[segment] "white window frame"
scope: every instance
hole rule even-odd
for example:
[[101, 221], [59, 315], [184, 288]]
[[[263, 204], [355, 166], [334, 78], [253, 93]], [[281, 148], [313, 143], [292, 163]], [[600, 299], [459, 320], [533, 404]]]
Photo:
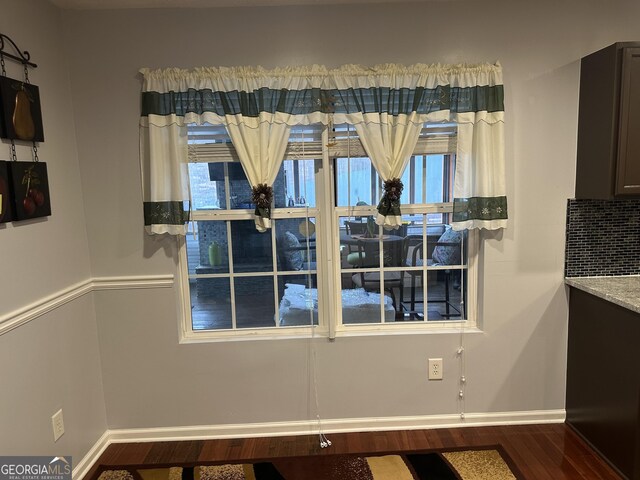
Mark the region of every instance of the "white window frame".
[[[316, 262], [324, 267], [314, 271], [318, 285], [318, 326], [247, 328], [193, 331], [192, 324], [186, 241], [184, 237], [178, 237], [177, 287], [179, 296], [178, 309], [180, 343], [190, 343], [236, 340], [307, 338], [311, 335], [333, 338], [347, 336], [440, 333], [479, 331], [477, 321], [478, 268], [480, 237], [477, 230], [469, 230], [467, 237], [467, 299], [465, 320], [450, 320], [397, 322], [343, 325], [341, 321], [341, 277], [338, 221], [341, 216], [372, 213], [376, 207], [336, 207], [336, 196], [334, 178], [334, 157], [367, 157], [358, 138], [330, 138], [329, 129], [324, 127], [320, 141], [305, 142], [305, 158], [322, 160], [316, 179], [316, 192], [325, 192], [316, 199], [316, 207], [307, 209], [293, 208], [272, 209], [273, 220], [295, 217], [314, 217], [316, 221]], [[451, 133], [451, 126], [425, 128], [414, 152], [415, 155], [456, 154], [456, 135]], [[239, 161], [230, 143], [211, 144], [208, 136], [201, 141], [192, 142], [189, 147], [190, 162]], [[235, 209], [231, 210], [198, 210], [192, 212], [192, 221], [207, 220], [227, 221], [236, 220], [254, 220], [253, 209]], [[452, 212], [452, 202], [402, 206], [403, 214], [418, 214]], [[250, 276], [254, 274], [234, 274], [231, 267], [229, 273], [206, 275], [211, 277]], [[266, 234], [271, 234], [274, 259], [276, 255], [275, 227]], [[290, 144], [285, 159], [293, 153], [299, 154], [299, 146]], [[277, 263], [271, 276], [288, 273], [277, 271]], [[402, 267], [388, 268], [384, 271], [406, 270]], [[276, 299], [276, 319], [278, 312], [280, 298]], [[227, 225], [227, 237], [231, 235], [229, 223]], [[235, 309], [232, 290], [231, 307]], [[423, 231], [426, 245], [426, 227]], [[442, 267], [430, 267], [430, 271]], [[212, 136], [222, 137], [221, 133]]]

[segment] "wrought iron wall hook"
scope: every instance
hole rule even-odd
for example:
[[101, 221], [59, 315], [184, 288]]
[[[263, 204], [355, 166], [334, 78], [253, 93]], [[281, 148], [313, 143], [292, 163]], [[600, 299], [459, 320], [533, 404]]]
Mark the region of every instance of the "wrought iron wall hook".
[[[33, 68], [37, 68], [36, 64], [30, 61], [30, 55], [28, 51], [21, 51], [14, 41], [6, 35], [0, 33], [0, 54], [6, 58], [10, 58], [24, 65], [27, 65]], [[12, 54], [5, 51], [5, 39], [11, 44], [17, 53], [17, 55]]]

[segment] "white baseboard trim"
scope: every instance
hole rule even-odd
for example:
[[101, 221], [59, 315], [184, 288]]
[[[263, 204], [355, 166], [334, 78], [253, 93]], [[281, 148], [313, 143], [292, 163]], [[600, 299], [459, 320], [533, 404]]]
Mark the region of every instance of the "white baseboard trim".
[[[483, 426], [563, 423], [566, 416], [565, 409], [559, 410], [529, 411], [488, 413], [468, 413], [463, 420], [459, 414], [417, 416], [397, 417], [337, 419], [322, 420], [323, 433], [334, 433], [447, 428]], [[109, 430], [109, 443], [165, 441], [207, 439], [220, 439], [317, 434], [318, 422], [309, 421], [275, 422], [264, 423], [150, 428]]]
[[165, 288], [174, 286], [174, 275], [156, 275], [152, 276], [93, 277], [61, 290], [21, 308], [0, 316], [0, 335], [4, 334], [91, 292], [105, 290], [141, 289], [148, 288]]
[[72, 479], [82, 479], [89, 471], [110, 444], [109, 436], [110, 432], [107, 429], [84, 457], [79, 461], [73, 469], [72, 474]]

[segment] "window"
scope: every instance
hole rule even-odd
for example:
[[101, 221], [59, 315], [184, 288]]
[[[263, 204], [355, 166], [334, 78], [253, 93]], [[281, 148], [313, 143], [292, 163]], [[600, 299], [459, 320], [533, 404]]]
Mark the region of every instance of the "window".
[[181, 242], [180, 259], [184, 314], [183, 335], [188, 338], [256, 337], [262, 335], [295, 335], [308, 331], [312, 323], [317, 329], [332, 334], [352, 331], [396, 329], [474, 322], [471, 293], [475, 290], [473, 270], [477, 242], [475, 234], [450, 230], [455, 162], [455, 125], [426, 126], [402, 179], [405, 186], [402, 197], [403, 225], [396, 230], [384, 231], [373, 222], [383, 185], [352, 128], [337, 125], [331, 132], [315, 126], [293, 128], [284, 161], [274, 184], [274, 204], [271, 230], [260, 234], [254, 227], [250, 186], [223, 127], [206, 125], [190, 127], [190, 175], [193, 212], [188, 236]]

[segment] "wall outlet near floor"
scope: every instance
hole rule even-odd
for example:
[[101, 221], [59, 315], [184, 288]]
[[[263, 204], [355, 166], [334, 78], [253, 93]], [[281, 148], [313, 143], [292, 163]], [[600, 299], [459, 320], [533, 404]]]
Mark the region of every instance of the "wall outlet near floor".
[[428, 380], [439, 380], [443, 379], [443, 362], [442, 358], [429, 358], [428, 361]]
[[54, 441], [57, 441], [64, 433], [64, 426], [63, 413], [61, 408], [52, 417], [52, 424], [54, 437]]

